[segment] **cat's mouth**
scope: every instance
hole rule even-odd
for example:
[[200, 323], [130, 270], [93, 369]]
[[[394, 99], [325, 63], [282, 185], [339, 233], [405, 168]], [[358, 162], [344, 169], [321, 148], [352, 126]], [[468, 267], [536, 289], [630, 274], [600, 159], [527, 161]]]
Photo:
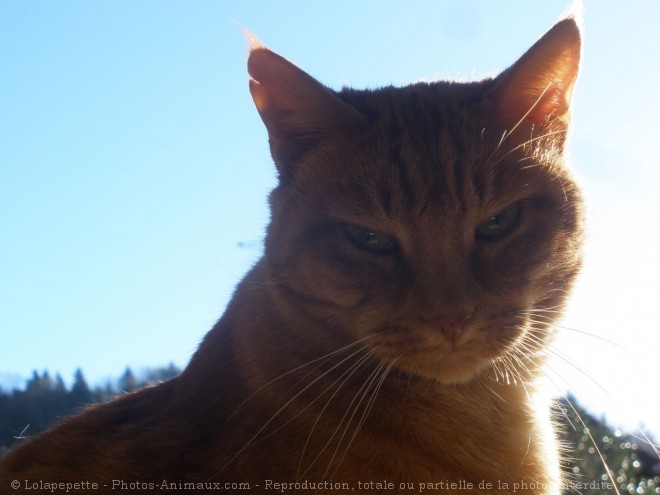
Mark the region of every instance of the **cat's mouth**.
[[447, 385], [466, 383], [473, 380], [486, 370], [491, 369], [494, 361], [504, 359], [511, 350], [513, 346], [527, 331], [526, 324], [504, 325], [483, 327], [474, 324], [466, 326], [460, 335], [455, 337], [448, 336], [426, 327], [409, 327], [389, 326], [377, 333], [378, 338], [372, 341], [372, 352], [384, 361], [401, 370], [427, 379], [431, 379]]

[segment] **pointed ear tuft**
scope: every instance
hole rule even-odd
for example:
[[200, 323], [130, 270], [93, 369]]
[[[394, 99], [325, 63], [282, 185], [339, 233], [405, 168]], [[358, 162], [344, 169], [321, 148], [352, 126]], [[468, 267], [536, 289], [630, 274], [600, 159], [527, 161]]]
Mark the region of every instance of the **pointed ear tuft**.
[[509, 126], [513, 126], [523, 123], [534, 125], [549, 122], [559, 122], [565, 125], [568, 121], [572, 93], [579, 69], [581, 41], [580, 30], [574, 16], [559, 22], [538, 41], [511, 67], [498, 76], [496, 84], [490, 97], [496, 119]]
[[238, 25], [242, 31], [248, 45], [249, 50], [252, 51], [259, 48], [266, 48], [264, 44], [248, 29], [241, 25]]
[[[340, 100], [333, 91], [327, 88], [290, 62], [266, 47], [253, 37], [249, 39], [251, 48], [248, 60], [248, 71], [251, 78], [249, 85], [253, 100], [268, 131], [272, 156], [281, 174], [291, 173], [295, 162], [321, 139], [350, 128], [363, 118], [355, 109]], [[252, 39], [257, 41], [252, 45]]]

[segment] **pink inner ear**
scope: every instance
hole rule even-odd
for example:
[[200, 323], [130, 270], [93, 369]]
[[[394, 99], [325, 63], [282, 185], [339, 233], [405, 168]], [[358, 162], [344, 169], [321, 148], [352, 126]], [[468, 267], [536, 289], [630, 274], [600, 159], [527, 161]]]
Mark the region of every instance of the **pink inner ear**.
[[523, 121], [536, 124], [542, 123], [549, 118], [564, 116], [569, 112], [573, 87], [573, 83], [567, 86], [565, 79], [550, 78], [539, 80], [539, 84], [524, 84], [529, 81], [522, 81], [522, 84], [512, 84], [502, 96], [499, 110], [502, 116], [508, 120]]
[[500, 81], [494, 91], [495, 110], [498, 118], [510, 125], [520, 122], [538, 124], [554, 118], [561, 118], [568, 114], [574, 85], [578, 72], [580, 56], [580, 35], [578, 26], [573, 19], [567, 19], [557, 24], [511, 67], [500, 76]]
[[260, 113], [265, 111], [266, 105], [266, 96], [263, 89], [257, 81], [253, 79], [249, 80], [249, 89], [256, 107]]

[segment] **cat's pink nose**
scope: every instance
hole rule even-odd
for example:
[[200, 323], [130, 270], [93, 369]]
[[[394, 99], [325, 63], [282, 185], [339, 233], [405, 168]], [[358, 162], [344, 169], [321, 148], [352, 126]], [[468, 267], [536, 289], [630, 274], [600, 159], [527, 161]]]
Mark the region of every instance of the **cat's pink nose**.
[[454, 312], [445, 314], [437, 313], [427, 316], [427, 321], [435, 328], [441, 331], [441, 332], [447, 339], [453, 343], [457, 341], [463, 329], [463, 324], [473, 315], [473, 310], [460, 310]]

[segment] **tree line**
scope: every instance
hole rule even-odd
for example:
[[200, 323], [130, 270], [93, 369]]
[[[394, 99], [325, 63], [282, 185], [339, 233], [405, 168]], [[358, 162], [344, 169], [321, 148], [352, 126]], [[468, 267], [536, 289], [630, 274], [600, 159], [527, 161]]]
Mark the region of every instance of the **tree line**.
[[104, 402], [120, 394], [132, 391], [147, 385], [170, 379], [178, 375], [181, 371], [171, 363], [170, 366], [148, 370], [139, 377], [128, 367], [116, 381], [107, 383], [102, 386], [89, 387], [81, 368], [75, 371], [72, 386], [68, 388], [59, 373], [52, 377], [48, 371], [43, 371], [40, 375], [36, 370], [27, 381], [24, 388], [7, 391], [0, 389], [0, 457], [10, 448], [24, 438], [32, 436], [51, 427], [61, 419], [78, 411], [88, 404]]

